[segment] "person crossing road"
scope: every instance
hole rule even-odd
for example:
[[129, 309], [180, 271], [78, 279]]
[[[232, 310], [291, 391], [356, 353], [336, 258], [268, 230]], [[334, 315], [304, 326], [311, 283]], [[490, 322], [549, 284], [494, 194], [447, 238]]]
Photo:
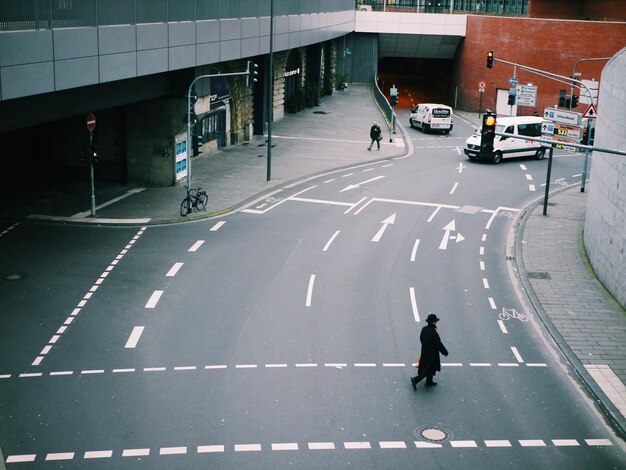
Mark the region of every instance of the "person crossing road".
[[448, 357], [448, 351], [443, 344], [437, 331], [437, 323], [440, 319], [434, 314], [429, 314], [426, 320], [427, 325], [422, 328], [420, 335], [421, 349], [421, 353], [418, 366], [418, 375], [411, 378], [412, 389], [416, 390], [416, 386], [425, 376], [426, 380], [425, 386], [434, 386], [438, 384], [433, 381], [434, 374], [441, 370], [440, 353]]

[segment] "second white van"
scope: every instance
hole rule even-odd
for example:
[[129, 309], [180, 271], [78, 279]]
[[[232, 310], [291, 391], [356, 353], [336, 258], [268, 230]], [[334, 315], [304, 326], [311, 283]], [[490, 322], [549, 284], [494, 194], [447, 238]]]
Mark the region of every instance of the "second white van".
[[422, 132], [433, 131], [441, 131], [447, 134], [453, 129], [453, 112], [451, 107], [442, 104], [428, 103], [420, 104], [414, 107], [409, 117], [409, 123], [412, 128], [416, 127], [422, 130]]
[[500, 163], [502, 159], [507, 157], [530, 156], [539, 159], [544, 158], [546, 148], [541, 143], [524, 139], [524, 136], [533, 137], [541, 137], [541, 127], [543, 119], [541, 117], [525, 116], [517, 117], [502, 117], [496, 119], [496, 132], [512, 134], [520, 136], [520, 138], [498, 136], [496, 135], [494, 139], [494, 151], [489, 155], [480, 155], [480, 151], [481, 133], [479, 129], [470, 137], [466, 141], [464, 152], [470, 160], [481, 159], [486, 159], [490, 160], [494, 163]]

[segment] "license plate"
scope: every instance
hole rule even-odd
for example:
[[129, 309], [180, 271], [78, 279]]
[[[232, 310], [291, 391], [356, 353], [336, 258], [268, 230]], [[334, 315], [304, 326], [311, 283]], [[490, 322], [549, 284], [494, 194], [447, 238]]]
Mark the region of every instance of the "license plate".
[[431, 124], [431, 128], [449, 128], [449, 125], [445, 124]]

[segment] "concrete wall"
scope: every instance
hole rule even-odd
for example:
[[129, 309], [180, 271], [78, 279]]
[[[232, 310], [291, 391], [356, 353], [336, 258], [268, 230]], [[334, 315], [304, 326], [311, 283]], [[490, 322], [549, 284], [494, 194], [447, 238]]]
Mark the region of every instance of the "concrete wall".
[[[592, 174], [588, 188], [589, 192], [584, 233], [585, 248], [590, 261], [599, 279], [621, 304], [626, 309], [626, 156], [621, 156], [594, 152], [593, 157]], [[595, 137], [596, 146], [624, 151], [626, 147], [626, 83], [626, 48], [624, 48], [607, 64], [602, 74], [598, 106], [598, 116]]]
[[[0, 101], [154, 74], [261, 55], [269, 52], [270, 18], [263, 17], [231, 18], [196, 21], [69, 28], [34, 31], [0, 32]], [[355, 16], [353, 5], [348, 2], [349, 10], [276, 16], [274, 30], [274, 51], [278, 52], [321, 42], [335, 38], [354, 30]]]

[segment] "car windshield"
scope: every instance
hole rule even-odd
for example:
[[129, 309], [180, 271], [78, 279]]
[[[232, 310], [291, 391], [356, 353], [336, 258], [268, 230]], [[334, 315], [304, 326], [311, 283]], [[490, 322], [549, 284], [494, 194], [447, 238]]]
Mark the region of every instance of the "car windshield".
[[506, 126], [504, 125], [496, 124], [496, 132], [498, 132], [503, 133]]

